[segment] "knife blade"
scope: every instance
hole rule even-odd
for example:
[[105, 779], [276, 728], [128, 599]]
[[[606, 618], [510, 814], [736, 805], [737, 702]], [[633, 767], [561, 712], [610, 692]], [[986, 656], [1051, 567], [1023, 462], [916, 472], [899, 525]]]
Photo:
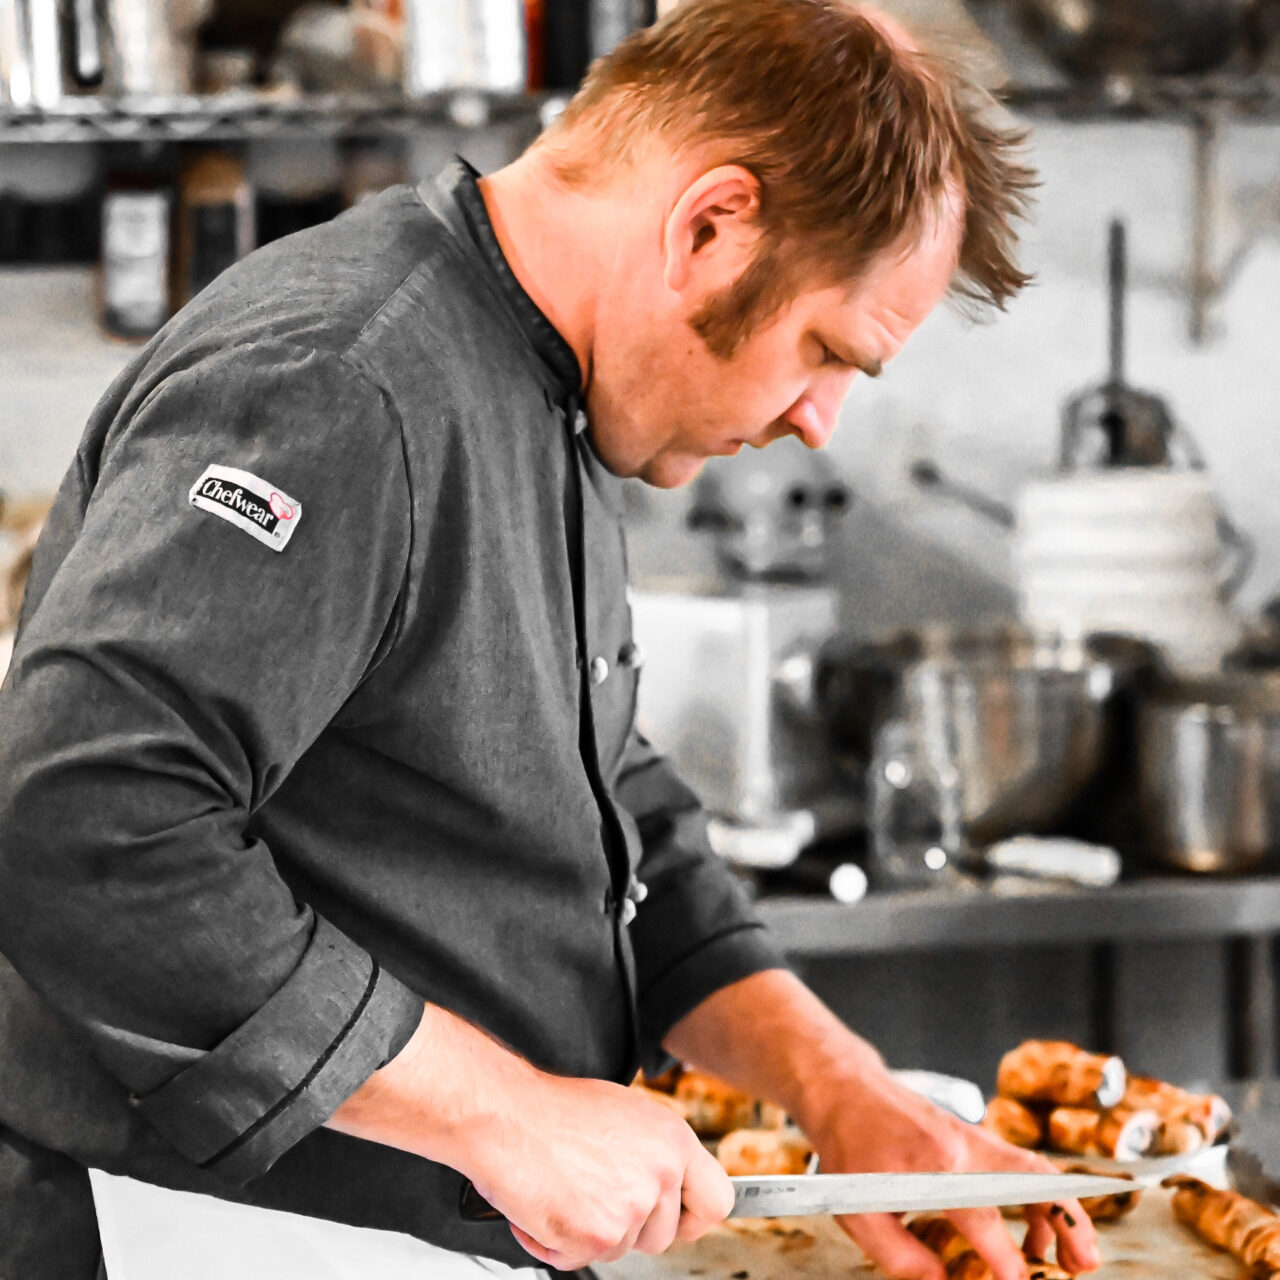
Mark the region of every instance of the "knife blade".
[[[962, 1173], [883, 1173], [739, 1176], [731, 1178], [736, 1195], [730, 1218], [768, 1218], [815, 1215], [934, 1210], [1041, 1203], [1068, 1198], [1114, 1194], [1118, 1188], [1116, 1177], [1092, 1175], [966, 1172]], [[475, 1222], [501, 1221], [503, 1216], [483, 1199], [470, 1182], [463, 1183], [459, 1210], [463, 1219]]]
[[962, 1172], [958, 1173], [885, 1173], [778, 1175], [732, 1178], [736, 1197], [729, 1218], [766, 1218], [815, 1215], [936, 1210], [1042, 1203], [1069, 1198], [1114, 1194], [1118, 1185], [1115, 1177], [1080, 1174]]

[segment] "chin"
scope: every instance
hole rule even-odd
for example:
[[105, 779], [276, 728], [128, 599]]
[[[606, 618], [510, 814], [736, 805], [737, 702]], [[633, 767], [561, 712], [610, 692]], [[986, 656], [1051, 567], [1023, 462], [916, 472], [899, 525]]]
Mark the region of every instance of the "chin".
[[690, 455], [660, 456], [647, 463], [638, 473], [638, 478], [653, 487], [661, 489], [675, 489], [688, 484], [697, 478], [705, 465], [707, 459]]

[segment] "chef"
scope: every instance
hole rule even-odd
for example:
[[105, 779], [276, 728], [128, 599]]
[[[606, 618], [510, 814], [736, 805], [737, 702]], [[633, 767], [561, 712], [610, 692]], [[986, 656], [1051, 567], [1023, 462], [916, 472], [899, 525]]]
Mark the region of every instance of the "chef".
[[[624, 1086], [637, 1068], [684, 1058], [775, 1100], [810, 1134], [826, 1170], [1046, 1167], [903, 1090], [876, 1054], [793, 977], [706, 839], [699, 804], [632, 724], [642, 654], [630, 633], [620, 515], [623, 477], [671, 488], [693, 479], [706, 458], [791, 435], [820, 448], [853, 381], [878, 374], [948, 291], [999, 306], [1021, 286], [1010, 227], [1031, 178], [975, 91], [883, 19], [835, 0], [691, 0], [598, 64], [560, 121], [514, 164], [484, 180], [463, 162], [251, 255], [184, 309], [121, 373], [94, 412], [38, 546], [12, 668], [0, 699], [0, 1274], [7, 1280], [90, 1280], [100, 1260], [86, 1167], [239, 1203], [411, 1236], [454, 1257], [567, 1269], [700, 1235], [731, 1207], [730, 1183], [680, 1119]], [[847, 1230], [890, 1276], [942, 1279], [940, 1264], [891, 1215], [847, 1219]], [[1071, 1204], [1032, 1212], [1027, 1248], [1084, 1271], [1098, 1265], [1088, 1218]], [[1001, 1280], [1028, 1274], [994, 1209], [952, 1215]], [[468, 1180], [506, 1220], [465, 1222], [457, 1207]]]

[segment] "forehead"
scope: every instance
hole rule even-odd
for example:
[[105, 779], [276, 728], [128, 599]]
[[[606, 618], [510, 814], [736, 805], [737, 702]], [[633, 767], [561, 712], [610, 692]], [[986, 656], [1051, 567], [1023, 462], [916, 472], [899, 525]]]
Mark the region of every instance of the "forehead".
[[941, 219], [913, 242], [881, 252], [853, 282], [815, 287], [809, 296], [814, 304], [834, 322], [853, 325], [865, 320], [884, 325], [903, 340], [948, 293], [957, 269], [962, 229], [954, 218]]

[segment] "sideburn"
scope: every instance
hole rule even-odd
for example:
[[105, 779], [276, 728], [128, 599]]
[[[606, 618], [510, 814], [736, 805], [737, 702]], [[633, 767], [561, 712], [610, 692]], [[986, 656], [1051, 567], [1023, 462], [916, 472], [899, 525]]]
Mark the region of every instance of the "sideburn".
[[770, 252], [767, 246], [762, 246], [756, 257], [733, 285], [708, 299], [691, 318], [690, 325], [702, 339], [712, 355], [723, 361], [731, 359], [750, 335], [780, 309], [789, 293], [791, 274]]

